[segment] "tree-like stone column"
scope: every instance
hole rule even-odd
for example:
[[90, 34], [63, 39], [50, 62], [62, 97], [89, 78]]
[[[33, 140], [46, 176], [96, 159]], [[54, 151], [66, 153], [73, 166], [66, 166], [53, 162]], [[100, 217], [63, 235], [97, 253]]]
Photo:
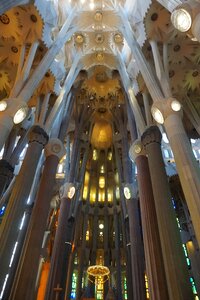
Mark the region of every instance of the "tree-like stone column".
[[133, 289], [133, 293], [134, 299], [139, 299], [143, 300], [146, 299], [145, 291], [144, 272], [145, 268], [144, 267], [144, 253], [142, 240], [139, 216], [139, 211], [138, 200], [133, 198], [127, 200], [127, 206], [129, 218], [130, 237], [131, 249], [131, 257], [132, 275]]
[[[0, 288], [2, 288], [5, 277], [9, 272], [11, 266], [10, 262], [15, 243], [17, 239], [19, 232], [20, 223], [22, 219], [27, 203], [30, 192], [36, 171], [41, 154], [44, 147], [48, 140], [48, 136], [42, 128], [38, 126], [33, 126], [30, 135], [29, 144], [22, 166], [18, 175], [10, 197], [4, 218], [0, 228], [0, 263], [1, 267], [0, 278]], [[14, 259], [16, 259], [19, 254], [21, 244], [20, 246], [18, 243]]]
[[46, 288], [45, 299], [48, 300], [52, 299], [53, 300], [56, 298], [56, 292], [59, 288], [60, 291], [58, 296], [57, 294], [57, 299], [62, 299], [61, 296], [65, 290], [65, 286], [62, 285], [62, 280], [61, 276], [62, 274], [62, 270], [61, 265], [67, 267], [65, 260], [64, 262], [65, 254], [67, 251], [71, 250], [72, 245], [69, 241], [69, 235], [71, 235], [72, 228], [70, 226], [69, 215], [71, 203], [72, 199], [68, 195], [69, 188], [71, 183], [65, 183], [62, 189], [63, 191], [63, 195], [61, 199], [60, 211], [58, 220], [58, 224], [56, 232], [51, 260], [50, 272], [49, 273], [47, 286]]
[[174, 156], [178, 173], [187, 204], [189, 209], [193, 224], [196, 236], [199, 245], [200, 247], [200, 169], [193, 153], [191, 145], [184, 128], [181, 118], [181, 113], [177, 112], [176, 114], [175, 112], [171, 113], [169, 113], [165, 119], [164, 124], [168, 137]]
[[181, 244], [180, 235], [177, 224], [174, 210], [172, 205], [171, 196], [161, 150], [161, 140], [162, 136], [157, 126], [151, 126], [142, 135], [141, 139], [147, 153], [151, 178], [156, 211], [162, 251], [166, 276], [170, 300], [178, 299], [187, 300], [192, 299], [192, 291], [190, 285], [186, 262]]
[[160, 240], [157, 219], [152, 188], [150, 175], [147, 156], [141, 143], [138, 139], [133, 144], [130, 149], [129, 154], [130, 152], [131, 159], [135, 161], [137, 168], [137, 177], [139, 192], [139, 198], [141, 214], [142, 228], [144, 244], [144, 248], [146, 265], [146, 269], [149, 286], [150, 299], [154, 300], [163, 299], [167, 300], [169, 299], [163, 260]]
[[55, 182], [55, 177], [57, 168], [59, 161], [65, 152], [64, 147], [62, 143], [59, 139], [51, 139], [45, 148], [46, 161], [45, 162], [39, 189], [35, 202], [33, 211], [27, 233], [24, 246], [19, 263], [17, 272], [11, 295], [11, 299], [21, 299], [28, 300], [35, 299], [36, 293], [36, 281], [43, 238], [46, 227], [50, 206], [50, 202], [52, 198], [53, 194], [53, 189]]

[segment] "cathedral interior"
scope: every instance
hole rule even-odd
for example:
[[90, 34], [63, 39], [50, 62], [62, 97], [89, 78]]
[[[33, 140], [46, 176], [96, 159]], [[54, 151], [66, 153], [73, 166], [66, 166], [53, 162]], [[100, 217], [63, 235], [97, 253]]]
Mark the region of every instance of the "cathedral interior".
[[123, 300], [200, 300], [200, 45], [200, 0], [0, 0], [0, 300], [70, 300], [74, 299]]

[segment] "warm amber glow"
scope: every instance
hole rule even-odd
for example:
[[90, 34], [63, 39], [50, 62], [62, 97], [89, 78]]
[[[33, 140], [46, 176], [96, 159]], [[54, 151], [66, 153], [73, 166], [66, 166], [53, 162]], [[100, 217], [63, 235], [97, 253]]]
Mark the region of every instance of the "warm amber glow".
[[86, 186], [84, 186], [83, 193], [83, 199], [86, 200], [88, 195], [88, 187]]
[[85, 174], [85, 184], [89, 182], [90, 175], [88, 171], [86, 171]]
[[187, 250], [189, 253], [196, 251], [195, 250], [194, 245], [192, 241], [188, 241], [186, 244]]
[[104, 202], [105, 200], [105, 193], [104, 189], [99, 191], [99, 194], [98, 197], [99, 195], [98, 200], [100, 202]]
[[150, 299], [149, 295], [149, 291], [148, 280], [146, 273], [145, 275], [145, 282], [146, 294], [146, 298], [149, 299]]
[[95, 123], [92, 133], [91, 142], [96, 148], [101, 149], [105, 149], [110, 147], [112, 143], [112, 129], [110, 124], [106, 121], [99, 121]]
[[87, 274], [96, 278], [97, 277], [99, 277], [101, 279], [103, 278], [101, 277], [109, 276], [110, 272], [110, 270], [105, 266], [99, 265], [96, 265], [88, 267], [87, 273], [89, 273]]
[[92, 187], [90, 191], [90, 202], [93, 202], [93, 204], [96, 200], [96, 188], [94, 187]]
[[109, 189], [108, 190], [107, 194], [108, 202], [112, 202], [113, 200], [113, 190]]
[[43, 264], [42, 268], [41, 277], [38, 290], [37, 299], [38, 300], [43, 300], [45, 296], [45, 292], [48, 276], [50, 267], [50, 263], [48, 262], [47, 264], [47, 262]]
[[105, 169], [104, 165], [101, 165], [100, 172], [101, 173], [103, 173], [101, 174], [105, 173]]
[[108, 160], [112, 160], [112, 153], [113, 152], [109, 151], [107, 156]]
[[94, 149], [93, 152], [93, 160], [97, 160], [98, 158], [98, 154], [96, 149]]
[[86, 241], [89, 241], [89, 230], [87, 230], [86, 233]]
[[99, 186], [100, 188], [104, 188], [105, 186], [105, 177], [104, 176], [100, 176], [99, 179]]

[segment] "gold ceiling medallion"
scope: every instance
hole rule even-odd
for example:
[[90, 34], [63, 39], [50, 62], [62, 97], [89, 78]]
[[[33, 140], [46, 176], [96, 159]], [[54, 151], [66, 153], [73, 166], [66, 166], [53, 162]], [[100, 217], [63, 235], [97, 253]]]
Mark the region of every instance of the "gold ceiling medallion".
[[104, 41], [104, 35], [100, 33], [99, 33], [95, 35], [95, 40], [97, 44], [102, 44]]
[[123, 37], [121, 33], [117, 33], [114, 35], [114, 39], [115, 43], [117, 43], [118, 44], [123, 42]]
[[102, 21], [103, 16], [101, 12], [100, 11], [96, 11], [95, 15], [94, 16], [95, 21], [99, 21], [98, 22]]
[[82, 44], [84, 41], [84, 36], [82, 34], [78, 34], [75, 36], [75, 40], [77, 44]]
[[4, 14], [0, 15], [0, 21], [4, 24], [9, 24], [10, 22], [10, 20], [7, 14]]
[[96, 54], [96, 58], [98, 62], [99, 60], [99, 62], [104, 60], [104, 54], [100, 52]]

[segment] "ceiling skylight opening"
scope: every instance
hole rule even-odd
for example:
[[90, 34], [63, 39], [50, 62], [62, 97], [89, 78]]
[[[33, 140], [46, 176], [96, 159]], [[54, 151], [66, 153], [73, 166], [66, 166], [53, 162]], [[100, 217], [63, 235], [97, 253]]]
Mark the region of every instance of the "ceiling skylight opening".
[[89, 5], [91, 10], [94, 10], [95, 6], [94, 2], [92, 0]]

